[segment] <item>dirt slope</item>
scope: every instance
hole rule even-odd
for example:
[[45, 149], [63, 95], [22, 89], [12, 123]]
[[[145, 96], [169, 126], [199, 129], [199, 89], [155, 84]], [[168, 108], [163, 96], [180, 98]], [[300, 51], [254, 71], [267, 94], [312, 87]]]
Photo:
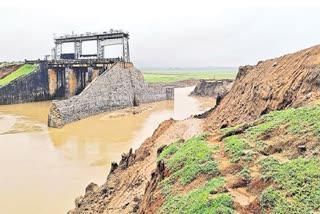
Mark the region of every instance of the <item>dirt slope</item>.
[[0, 68], [0, 79], [3, 79], [4, 78], [18, 69], [23, 65], [21, 64], [14, 64], [12, 65], [8, 65]]
[[273, 110], [279, 110], [291, 107], [297, 107], [314, 103], [320, 96], [320, 46], [316, 46], [298, 52], [273, 59], [260, 62], [255, 66], [245, 66], [239, 68], [239, 72], [232, 88], [228, 94], [220, 103], [214, 111], [213, 110], [207, 119], [208, 124], [211, 128], [224, 127], [249, 121], [256, 119], [261, 115], [265, 114]]

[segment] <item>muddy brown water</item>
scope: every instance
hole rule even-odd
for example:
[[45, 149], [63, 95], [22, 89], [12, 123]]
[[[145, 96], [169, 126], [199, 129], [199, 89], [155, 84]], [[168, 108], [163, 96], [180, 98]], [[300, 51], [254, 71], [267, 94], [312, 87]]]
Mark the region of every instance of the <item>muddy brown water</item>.
[[152, 134], [154, 130], [162, 121], [171, 117], [175, 119], [184, 119], [193, 114], [201, 113], [214, 105], [214, 100], [207, 98], [195, 98], [187, 96], [194, 87], [189, 87], [182, 89], [175, 89], [175, 101], [165, 101], [146, 105], [148, 110], [135, 114], [110, 119], [106, 117], [107, 113], [91, 117], [68, 125], [61, 129], [55, 129], [47, 128], [46, 124], [51, 102], [45, 102], [5, 106], [0, 106], [0, 188], [1, 192], [0, 199], [1, 213], [34, 213], [51, 214], [64, 213], [74, 207], [74, 199], [78, 196], [84, 194], [84, 189], [91, 181], [100, 185], [105, 182], [110, 166], [111, 161], [119, 161], [121, 154], [132, 148], [136, 148], [148, 137]]

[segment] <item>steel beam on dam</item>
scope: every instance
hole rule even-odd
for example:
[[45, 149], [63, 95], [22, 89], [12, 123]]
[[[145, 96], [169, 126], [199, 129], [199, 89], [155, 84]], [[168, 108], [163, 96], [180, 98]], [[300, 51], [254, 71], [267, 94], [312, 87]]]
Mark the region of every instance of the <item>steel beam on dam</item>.
[[[93, 57], [99, 59], [105, 59], [105, 48], [109, 46], [120, 45], [122, 46], [122, 57], [121, 57], [124, 62], [130, 62], [129, 41], [129, 33], [121, 30], [111, 30], [103, 32], [95, 33], [90, 32], [83, 34], [67, 34], [63, 36], [55, 37], [54, 40], [55, 46], [52, 50], [52, 57], [54, 60], [65, 59], [72, 59], [91, 58]], [[83, 42], [94, 41], [96, 42], [96, 54], [84, 54], [82, 48]], [[74, 43], [74, 53], [63, 53], [63, 45], [69, 43]]]

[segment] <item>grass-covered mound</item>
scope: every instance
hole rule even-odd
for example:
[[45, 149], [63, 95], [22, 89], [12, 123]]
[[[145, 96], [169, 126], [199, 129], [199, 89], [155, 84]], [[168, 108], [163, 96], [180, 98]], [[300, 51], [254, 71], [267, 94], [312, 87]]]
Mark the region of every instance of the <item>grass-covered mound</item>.
[[[265, 184], [265, 188], [257, 196], [259, 200], [260, 209], [259, 213], [275, 213], [279, 214], [292, 213], [303, 214], [320, 212], [320, 160], [319, 156], [320, 152], [320, 105], [271, 112], [250, 124], [243, 124], [236, 127], [227, 128], [222, 130], [225, 154], [230, 158], [230, 164], [240, 163], [248, 172], [256, 166], [259, 168], [259, 175], [254, 179], [261, 179]], [[246, 174], [243, 170], [239, 173]], [[256, 188], [251, 186], [252, 189]]]
[[[160, 209], [158, 213], [183, 213], [198, 214], [207, 213], [233, 213], [232, 207], [233, 201], [229, 194], [225, 193], [219, 193], [213, 194], [214, 191], [220, 188], [224, 185], [224, 179], [221, 177], [216, 177], [219, 175], [218, 166], [218, 162], [213, 157], [212, 152], [219, 148], [210, 146], [205, 139], [206, 135], [202, 135], [193, 138], [183, 143], [179, 141], [170, 145], [160, 154], [159, 159], [164, 161], [167, 168], [168, 168], [170, 175], [160, 182], [160, 188], [165, 198], [165, 202]], [[178, 186], [186, 186], [201, 175], [206, 176], [206, 182], [198, 188], [181, 194], [175, 192]]]
[[261, 117], [252, 123], [224, 129], [208, 136], [200, 135], [184, 142], [178, 141], [166, 147], [158, 157], [158, 161], [163, 161], [166, 169], [165, 178], [159, 182], [158, 187], [164, 199], [158, 211], [160, 213], [232, 213], [236, 212], [243, 213], [266, 213], [283, 214], [287, 213], [304, 214], [320, 212], [320, 147], [319, 143], [320, 137], [320, 105], [305, 107], [272, 112]]
[[298, 157], [298, 147], [301, 146], [306, 148], [304, 155], [307, 156], [317, 156], [320, 146], [319, 142], [320, 138], [320, 105], [271, 112], [263, 116], [251, 124], [243, 124], [235, 127], [227, 128], [222, 130], [227, 137], [222, 140], [226, 143], [226, 147], [233, 161], [239, 161], [244, 154], [243, 150], [250, 148], [255, 150], [264, 154], [271, 154], [275, 152], [285, 152], [292, 158]]
[[21, 76], [26, 75], [37, 69], [38, 66], [36, 65], [31, 65], [25, 64], [17, 70], [12, 73], [4, 78], [0, 80], [0, 86], [6, 85], [7, 84]]
[[308, 160], [302, 159], [297, 159], [281, 164], [277, 160], [268, 158], [260, 161], [262, 168], [262, 177], [265, 179], [269, 179], [275, 182], [275, 185], [273, 185], [264, 190], [261, 196], [260, 203], [263, 208], [267, 210], [272, 210], [272, 213], [314, 213], [320, 210], [320, 163], [319, 159], [312, 159]]

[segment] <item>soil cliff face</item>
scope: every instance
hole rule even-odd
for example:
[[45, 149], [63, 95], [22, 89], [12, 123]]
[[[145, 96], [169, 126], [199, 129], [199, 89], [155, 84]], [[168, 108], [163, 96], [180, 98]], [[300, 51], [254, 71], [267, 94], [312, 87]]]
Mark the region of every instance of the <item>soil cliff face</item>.
[[229, 92], [232, 86], [233, 82], [233, 80], [225, 79], [221, 80], [201, 80], [200, 82], [195, 88], [190, 95], [193, 96], [212, 97], [213, 97], [217, 98], [218, 96], [223, 97]]
[[312, 103], [320, 97], [320, 46], [316, 46], [311, 48], [300, 51], [296, 53], [285, 55], [281, 57], [261, 62], [254, 66], [248, 66], [240, 67], [237, 77], [231, 90], [210, 115], [207, 119], [207, 122], [211, 128], [224, 127], [256, 119], [260, 116], [274, 110], [278, 110], [305, 105]]

